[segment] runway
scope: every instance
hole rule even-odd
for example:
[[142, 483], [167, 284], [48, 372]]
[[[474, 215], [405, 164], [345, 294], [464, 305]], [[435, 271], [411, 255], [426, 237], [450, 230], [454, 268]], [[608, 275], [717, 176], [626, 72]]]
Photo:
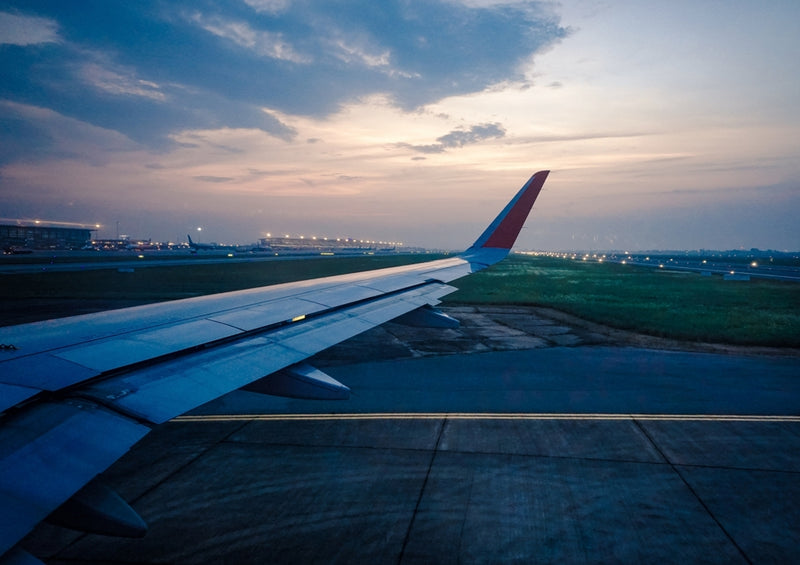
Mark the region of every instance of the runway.
[[[232, 252], [225, 250], [208, 250], [194, 254], [184, 251], [166, 252], [120, 252], [119, 254], [99, 255], [95, 252], [61, 252], [56, 256], [49, 257], [39, 251], [40, 262], [13, 262], [13, 258], [8, 262], [0, 260], [0, 275], [59, 272], [78, 272], [98, 270], [116, 270], [122, 272], [131, 272], [136, 269], [155, 267], [166, 267], [250, 263], [269, 261], [290, 261], [315, 259], [328, 260], [332, 257], [319, 254], [287, 254]], [[344, 253], [336, 253], [336, 258], [349, 257], [364, 257], [363, 253]]]
[[315, 402], [262, 396], [238, 391], [159, 428], [104, 474], [104, 479], [130, 501], [151, 526], [146, 538], [135, 540], [87, 536], [44, 525], [25, 540], [30, 551], [50, 563], [633, 563], [652, 562], [771, 563], [796, 561], [800, 542], [800, 369], [796, 357], [742, 356], [655, 350], [600, 343], [588, 333], [525, 314], [530, 331], [510, 330], [520, 311], [464, 314], [466, 329], [445, 339], [460, 352], [437, 356], [438, 342], [429, 336], [427, 343], [405, 341], [406, 330], [389, 325], [318, 357], [315, 364], [354, 390], [349, 401]]

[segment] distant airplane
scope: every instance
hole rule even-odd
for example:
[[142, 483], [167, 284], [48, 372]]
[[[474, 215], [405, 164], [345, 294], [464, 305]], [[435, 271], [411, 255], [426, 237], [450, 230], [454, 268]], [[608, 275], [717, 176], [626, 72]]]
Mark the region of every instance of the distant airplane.
[[459, 322], [433, 308], [441, 297], [457, 289], [445, 283], [502, 261], [513, 245], [550, 171], [534, 174], [469, 249], [458, 256], [422, 263], [277, 285], [0, 328], [0, 564], [38, 562], [16, 544], [42, 520], [87, 532], [134, 537], [145, 535], [146, 523], [114, 492], [94, 478], [138, 442], [153, 427], [237, 388], [268, 394], [313, 399], [348, 399], [349, 388], [304, 362], [309, 356], [392, 319], [419, 326], [454, 327]]
[[189, 234], [187, 234], [188, 242], [191, 249], [195, 252], [199, 250], [227, 249], [229, 249], [229, 246], [220, 246], [216, 244], [204, 243], [200, 243], [194, 242]]
[[129, 250], [141, 251], [156, 250], [160, 249], [160, 246], [152, 243], [153, 242], [149, 239], [146, 241], [142, 241], [130, 242], [124, 247]]

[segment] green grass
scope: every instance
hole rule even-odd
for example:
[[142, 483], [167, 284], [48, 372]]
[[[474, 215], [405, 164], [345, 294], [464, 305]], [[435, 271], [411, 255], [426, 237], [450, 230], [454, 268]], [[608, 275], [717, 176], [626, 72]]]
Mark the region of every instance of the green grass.
[[587, 262], [553, 258], [514, 255], [492, 268], [455, 282], [459, 291], [444, 298], [447, 303], [480, 304], [514, 304], [550, 307], [592, 321], [623, 329], [682, 340], [737, 344], [800, 347], [800, 283], [757, 280], [747, 281], [724, 281], [720, 276], [704, 277], [699, 274], [648, 269], [617, 264]]
[[441, 255], [410, 254], [406, 255], [309, 258], [209, 264], [189, 264], [177, 266], [157, 266], [137, 268], [132, 272], [119, 272], [115, 269], [15, 274], [0, 276], [0, 299], [50, 298], [155, 301], [176, 299], [295, 281], [414, 263], [439, 258]]
[[[695, 273], [674, 272], [607, 263], [594, 263], [553, 258], [513, 255], [499, 265], [453, 283], [461, 290], [446, 297], [445, 302], [451, 304], [514, 304], [550, 307], [592, 321], [618, 328], [681, 340], [736, 344], [800, 347], [800, 283], [754, 280], [748, 281], [723, 281], [720, 276], [704, 277]], [[431, 255], [397, 255], [324, 258], [138, 268], [134, 272], [120, 273], [115, 270], [35, 273], [0, 276], [0, 298], [24, 309], [25, 299], [105, 300], [110, 301], [150, 302], [188, 297], [405, 264], [438, 258]]]

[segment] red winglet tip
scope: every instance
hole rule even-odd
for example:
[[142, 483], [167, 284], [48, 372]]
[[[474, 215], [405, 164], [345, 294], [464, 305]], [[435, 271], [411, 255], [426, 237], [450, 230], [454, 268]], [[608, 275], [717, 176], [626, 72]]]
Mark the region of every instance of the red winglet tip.
[[492, 233], [481, 247], [488, 248], [510, 249], [514, 244], [523, 225], [526, 220], [533, 205], [541, 190], [550, 171], [546, 170], [535, 173], [522, 190], [519, 196]]

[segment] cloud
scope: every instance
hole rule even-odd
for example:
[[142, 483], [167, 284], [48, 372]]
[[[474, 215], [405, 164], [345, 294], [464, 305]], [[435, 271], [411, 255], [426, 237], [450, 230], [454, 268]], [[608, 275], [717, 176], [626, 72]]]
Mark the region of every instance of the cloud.
[[97, 63], [87, 63], [82, 65], [78, 73], [82, 79], [95, 88], [106, 93], [122, 96], [136, 96], [160, 102], [166, 101], [166, 97], [157, 83], [137, 78], [133, 70], [127, 69], [112, 70]]
[[207, 16], [196, 12], [189, 18], [203, 29], [214, 35], [231, 41], [243, 48], [250, 50], [260, 56], [296, 63], [310, 63], [312, 59], [298, 53], [284, 38], [283, 34], [253, 28], [247, 22], [231, 20], [218, 16]]
[[198, 175], [191, 177], [200, 181], [212, 183], [225, 183], [230, 182], [236, 180], [231, 177], [224, 177], [205, 175]]
[[349, 41], [345, 38], [336, 38], [333, 42], [335, 56], [339, 58], [346, 63], [353, 63], [360, 64], [367, 67], [385, 67], [389, 66], [390, 54], [388, 50], [372, 50], [365, 46]]
[[498, 123], [487, 123], [473, 126], [468, 130], [454, 130], [436, 140], [444, 147], [450, 148], [455, 147], [461, 147], [467, 144], [476, 143], [485, 139], [498, 138], [504, 137], [506, 133], [505, 129]]
[[252, 8], [257, 12], [261, 13], [278, 14], [287, 10], [292, 0], [244, 0], [246, 4]]
[[403, 148], [407, 148], [420, 153], [429, 154], [435, 154], [442, 153], [445, 151], [444, 147], [440, 144], [418, 145], [414, 145], [406, 143], [396, 143], [397, 147]]
[[447, 134], [441, 136], [436, 139], [437, 143], [424, 145], [414, 145], [406, 143], [399, 143], [397, 146], [411, 149], [417, 152], [428, 154], [444, 153], [448, 148], [460, 148], [466, 145], [478, 143], [484, 140], [496, 138], [501, 138], [506, 135], [506, 131], [500, 123], [486, 123], [472, 126], [468, 130], [460, 129], [453, 130]]
[[0, 11], [0, 44], [7, 44], [25, 46], [46, 43], [56, 43], [60, 41], [58, 33], [58, 24], [52, 19], [18, 15]]
[[[540, 3], [476, 5], [438, 1], [411, 3], [401, 0], [372, 3], [337, 3], [272, 0], [218, 3], [211, 8], [190, 0], [174, 0], [154, 10], [136, 2], [123, 11], [103, 2], [81, 12], [63, 9], [58, 2], [36, 4], [37, 17], [5, 13], [0, 21], [0, 38], [10, 44], [49, 43], [48, 49], [29, 50], [19, 56], [0, 58], [0, 96], [34, 106], [47, 106], [59, 113], [112, 130], [155, 148], [163, 147], [175, 131], [216, 127], [256, 127], [288, 140], [293, 134], [260, 108], [271, 108], [290, 115], [329, 117], [345, 105], [380, 93], [403, 110], [413, 110], [449, 96], [478, 92], [506, 80], [523, 80], [521, 65], [560, 40], [567, 32]], [[9, 0], [24, 9], [24, 0]]]
[[5, 148], [0, 154], [0, 163], [6, 163], [18, 160], [32, 161], [69, 158], [84, 161], [93, 166], [108, 162], [115, 154], [139, 150], [142, 148], [116, 131], [101, 128], [59, 114], [47, 108], [22, 104], [0, 99], [0, 147]]

